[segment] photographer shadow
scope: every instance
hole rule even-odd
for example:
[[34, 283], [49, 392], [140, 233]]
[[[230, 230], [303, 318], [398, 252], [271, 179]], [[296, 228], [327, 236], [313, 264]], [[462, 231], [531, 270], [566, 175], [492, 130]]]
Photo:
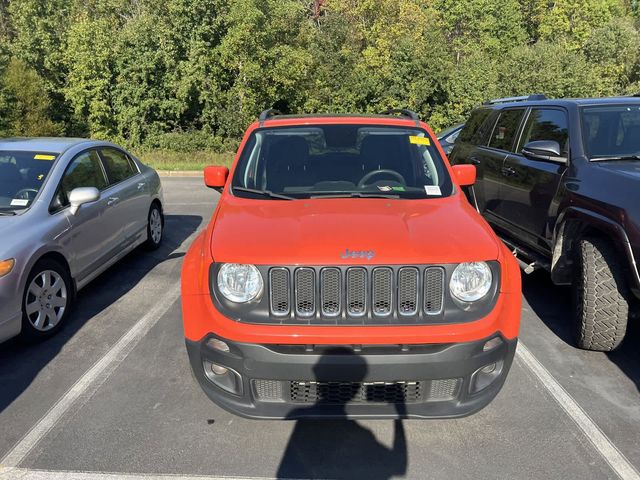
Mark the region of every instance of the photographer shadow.
[[[339, 377], [340, 371], [345, 368], [340, 360], [340, 356], [353, 356], [348, 363], [352, 380], [350, 385], [342, 384], [340, 394], [330, 393], [318, 387], [316, 403], [311, 406], [292, 410], [287, 418], [297, 420], [277, 472], [277, 478], [314, 478], [349, 479], [359, 478], [376, 479], [387, 479], [405, 474], [407, 469], [407, 443], [402, 419], [406, 414], [404, 402], [395, 404], [399, 419], [393, 420], [393, 439], [392, 446], [388, 447], [379, 441], [372, 431], [353, 420], [347, 420], [347, 404], [362, 394], [358, 384], [365, 379], [368, 370], [366, 361], [348, 348], [333, 348], [322, 356], [314, 368], [314, 375], [317, 382], [325, 382]], [[311, 419], [328, 413], [331, 419], [323, 420]], [[395, 398], [402, 398], [400, 390]]]

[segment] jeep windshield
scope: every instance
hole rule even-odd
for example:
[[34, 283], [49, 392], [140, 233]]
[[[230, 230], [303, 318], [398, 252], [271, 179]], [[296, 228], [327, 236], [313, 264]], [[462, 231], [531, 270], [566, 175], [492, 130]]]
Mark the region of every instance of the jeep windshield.
[[56, 158], [57, 154], [43, 152], [23, 151], [0, 151], [0, 214], [11, 214], [18, 210], [23, 210], [29, 207], [39, 192]]
[[607, 105], [582, 107], [582, 125], [584, 146], [588, 157], [595, 161], [618, 160], [640, 160], [640, 105], [636, 103], [627, 105]]
[[262, 128], [253, 132], [244, 148], [233, 178], [232, 189], [234, 195], [248, 198], [282, 200], [317, 198], [369, 198], [422, 199], [449, 196], [453, 191], [453, 185], [443, 160], [425, 130], [390, 126], [341, 124], [343, 125], [323, 125]]

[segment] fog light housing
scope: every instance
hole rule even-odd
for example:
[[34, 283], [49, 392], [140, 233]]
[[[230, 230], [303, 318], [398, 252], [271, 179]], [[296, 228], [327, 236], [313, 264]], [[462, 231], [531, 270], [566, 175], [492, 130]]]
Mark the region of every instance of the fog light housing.
[[230, 368], [212, 362], [208, 360], [204, 360], [203, 363], [204, 372], [208, 379], [216, 386], [229, 393], [236, 395], [242, 395], [243, 391], [242, 379], [239, 373]]
[[227, 368], [217, 364], [213, 363], [212, 362], [211, 367], [212, 372], [216, 375], [224, 375], [228, 372]]
[[494, 381], [500, 377], [504, 364], [502, 359], [486, 365], [478, 369], [472, 376], [470, 384], [470, 393], [474, 394], [479, 392], [490, 386]]

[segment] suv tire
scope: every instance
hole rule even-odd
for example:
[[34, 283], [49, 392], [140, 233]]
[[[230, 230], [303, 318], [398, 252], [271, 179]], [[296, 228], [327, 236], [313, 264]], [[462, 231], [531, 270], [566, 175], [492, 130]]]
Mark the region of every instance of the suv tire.
[[21, 335], [24, 340], [31, 342], [41, 341], [52, 336], [61, 328], [69, 314], [74, 302], [74, 294], [72, 280], [66, 267], [56, 260], [50, 258], [46, 258], [37, 262], [28, 276], [22, 300], [22, 309], [23, 313]]
[[578, 242], [576, 254], [576, 276], [573, 286], [576, 342], [579, 348], [597, 351], [611, 351], [617, 348], [625, 336], [629, 312], [628, 293], [623, 267], [614, 248], [608, 240], [597, 238], [584, 238]]

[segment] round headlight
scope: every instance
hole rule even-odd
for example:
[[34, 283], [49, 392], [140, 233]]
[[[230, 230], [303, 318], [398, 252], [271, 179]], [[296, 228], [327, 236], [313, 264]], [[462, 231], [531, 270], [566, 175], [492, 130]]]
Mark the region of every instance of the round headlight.
[[217, 280], [218, 288], [221, 294], [230, 301], [240, 303], [248, 302], [255, 299], [262, 293], [263, 287], [263, 280], [261, 274], [255, 266], [243, 264], [223, 264], [218, 273]]
[[492, 284], [492, 273], [488, 265], [484, 262], [470, 262], [468, 263], [463, 263], [457, 266], [452, 275], [450, 282], [450, 292], [454, 297], [463, 302], [472, 302], [482, 299], [489, 291]]

